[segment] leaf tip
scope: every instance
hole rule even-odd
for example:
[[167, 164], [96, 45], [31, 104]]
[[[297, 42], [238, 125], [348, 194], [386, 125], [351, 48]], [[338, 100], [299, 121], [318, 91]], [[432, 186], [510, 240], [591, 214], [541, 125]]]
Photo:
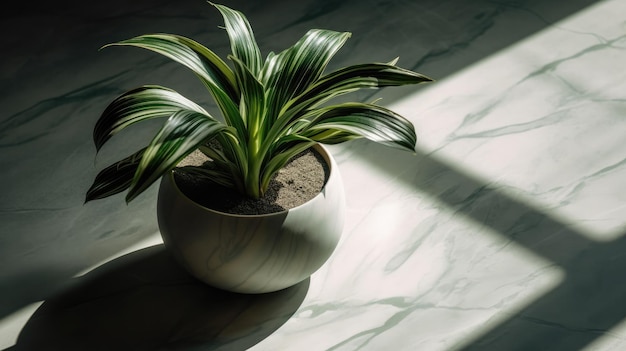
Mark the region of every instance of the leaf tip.
[[97, 199], [96, 195], [95, 197], [93, 191], [94, 186], [92, 185], [85, 195], [84, 201], [83, 202], [83, 206], [87, 204], [87, 203]]
[[100, 51], [101, 51], [106, 48], [113, 46], [115, 46], [116, 43], [109, 43], [104, 45], [103, 45], [97, 50]]
[[130, 192], [126, 195], [125, 200], [126, 205], [129, 205], [131, 201], [135, 199], [137, 195], [136, 193], [128, 191]]

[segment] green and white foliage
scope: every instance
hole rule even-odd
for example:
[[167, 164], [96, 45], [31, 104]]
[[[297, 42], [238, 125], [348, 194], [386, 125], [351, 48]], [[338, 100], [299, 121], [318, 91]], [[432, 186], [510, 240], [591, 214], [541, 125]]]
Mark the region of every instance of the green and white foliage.
[[332, 104], [332, 98], [361, 89], [415, 84], [432, 81], [424, 75], [396, 66], [396, 62], [352, 65], [330, 73], [324, 72], [329, 61], [350, 37], [350, 33], [316, 29], [310, 30], [293, 46], [277, 54], [271, 53], [263, 60], [249, 23], [243, 14], [222, 5], [212, 4], [223, 16], [232, 51], [228, 58], [230, 65], [200, 43], [185, 37], [169, 34], [147, 34], [106, 46], [130, 46], [142, 48], [161, 54], [189, 68], [205, 86], [219, 108], [223, 121], [215, 118], [200, 106], [171, 89], [152, 85], [131, 90], [112, 101], [102, 114], [93, 131], [93, 137], [97, 151], [117, 132], [138, 122], [154, 118], [165, 118], [163, 126], [146, 147], [101, 171], [87, 193], [86, 201], [102, 198], [127, 190], [126, 202], [131, 201], [191, 152], [198, 149], [214, 161], [214, 169], [196, 169], [194, 173], [233, 188], [255, 199], [263, 195], [273, 175], [295, 155], [317, 143], [334, 144], [357, 138], [365, 138], [380, 143], [413, 151], [416, 143], [415, 131], [411, 122], [390, 110], [374, 104], [355, 102]]

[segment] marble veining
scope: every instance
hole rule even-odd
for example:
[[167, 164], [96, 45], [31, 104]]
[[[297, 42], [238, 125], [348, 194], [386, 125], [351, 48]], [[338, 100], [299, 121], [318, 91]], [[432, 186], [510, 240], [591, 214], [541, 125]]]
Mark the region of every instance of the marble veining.
[[156, 186], [128, 205], [117, 197], [83, 205], [84, 194], [98, 169], [141, 146], [157, 125], [146, 125], [127, 132], [137, 138], [110, 143], [95, 160], [90, 131], [103, 107], [118, 94], [141, 84], [164, 84], [214, 110], [202, 86], [185, 69], [149, 53], [129, 48], [98, 49], [104, 44], [149, 32], [172, 32], [195, 38], [224, 56], [229, 47], [217, 13], [202, 1], [115, 1], [96, 3], [63, 0], [33, 8], [21, 5], [0, 14], [3, 47], [9, 48], [0, 61], [0, 157], [3, 167], [0, 180], [0, 350], [27, 350], [45, 345], [48, 349], [315, 350], [600, 350], [626, 350], [626, 286], [622, 278], [626, 265], [626, 40], [625, 3], [619, 0], [519, 1], [403, 0], [223, 1], [249, 15], [263, 53], [285, 49], [312, 26], [353, 32], [352, 38], [331, 63], [332, 68], [365, 61], [388, 61], [399, 55], [400, 65], [432, 76], [439, 81], [417, 89], [391, 89], [361, 92], [355, 98], [367, 101], [382, 97], [381, 102], [414, 122], [419, 137], [415, 155], [360, 140], [329, 147], [339, 166], [346, 190], [347, 218], [340, 244], [327, 263], [308, 280], [288, 290], [268, 295], [231, 295], [199, 284], [185, 273], [164, 252], [156, 224]]

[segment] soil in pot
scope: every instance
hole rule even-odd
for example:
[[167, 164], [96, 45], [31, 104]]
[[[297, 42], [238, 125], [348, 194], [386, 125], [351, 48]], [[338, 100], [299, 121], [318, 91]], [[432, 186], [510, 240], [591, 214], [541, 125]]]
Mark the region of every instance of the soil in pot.
[[216, 184], [206, 179], [197, 178], [185, 172], [185, 166], [196, 166], [211, 167], [211, 160], [199, 151], [195, 151], [184, 159], [174, 171], [174, 179], [180, 190], [188, 197], [202, 206], [223, 212], [235, 214], [254, 215], [278, 212], [293, 208], [305, 203], [317, 195], [323, 188], [329, 175], [328, 165], [317, 151], [310, 149], [297, 155], [284, 167], [277, 174], [271, 181], [266, 193], [261, 199], [251, 199], [234, 190]]

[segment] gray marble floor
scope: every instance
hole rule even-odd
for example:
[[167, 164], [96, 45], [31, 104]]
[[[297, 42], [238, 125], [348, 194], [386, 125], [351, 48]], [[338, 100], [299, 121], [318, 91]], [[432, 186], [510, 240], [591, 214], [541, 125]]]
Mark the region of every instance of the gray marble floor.
[[626, 3], [620, 0], [468, 1], [460, 0], [222, 1], [248, 15], [264, 54], [286, 48], [312, 26], [353, 32], [353, 36], [331, 64], [330, 69], [359, 62], [388, 61], [400, 55], [399, 65], [420, 71], [439, 80], [426, 87], [364, 92], [355, 99], [383, 98], [381, 103], [407, 116], [417, 126], [418, 146], [415, 155], [361, 141], [331, 147], [346, 185], [348, 216], [343, 238], [330, 260], [308, 280], [281, 293], [259, 296], [227, 294], [196, 283], [170, 261], [161, 244], [155, 216], [156, 187], [127, 205], [120, 196], [83, 205], [84, 194], [99, 169], [144, 144], [157, 125], [138, 127], [105, 148], [96, 160], [90, 132], [101, 111], [117, 94], [142, 84], [164, 84], [211, 108], [212, 103], [192, 74], [160, 57], [132, 48], [97, 49], [105, 44], [148, 32], [170, 32], [192, 37], [225, 56], [229, 46], [218, 13], [203, 1], [118, 0], [99, 2], [63, 0], [38, 4], [19, 2], [0, 13], [2, 56], [0, 63], [0, 185], [0, 348], [11, 350], [54, 349], [337, 350], [626, 350], [626, 239], [626, 20]]

